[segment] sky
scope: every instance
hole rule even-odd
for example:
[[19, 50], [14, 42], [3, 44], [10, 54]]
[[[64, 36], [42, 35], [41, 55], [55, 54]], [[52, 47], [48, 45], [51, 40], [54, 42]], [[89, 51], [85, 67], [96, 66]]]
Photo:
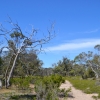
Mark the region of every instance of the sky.
[[39, 38], [42, 38], [43, 34], [48, 35], [47, 28], [48, 30], [53, 22], [54, 24], [54, 30], [56, 35], [49, 43], [44, 45], [43, 48], [46, 51], [44, 52], [43, 52], [38, 55], [39, 59], [43, 61], [43, 67], [52, 67], [52, 64], [56, 63], [64, 57], [66, 57], [72, 60], [73, 60], [75, 56], [82, 52], [93, 51], [94, 51], [94, 46], [98, 44], [100, 44], [100, 0], [0, 0], [0, 23], [4, 24], [5, 26], [5, 20], [8, 20], [8, 17], [9, 15], [14, 22], [18, 22], [19, 26], [22, 28], [23, 32], [27, 29], [29, 30], [30, 29], [31, 31], [31, 25], [35, 28], [39, 30], [38, 32], [39, 34]]

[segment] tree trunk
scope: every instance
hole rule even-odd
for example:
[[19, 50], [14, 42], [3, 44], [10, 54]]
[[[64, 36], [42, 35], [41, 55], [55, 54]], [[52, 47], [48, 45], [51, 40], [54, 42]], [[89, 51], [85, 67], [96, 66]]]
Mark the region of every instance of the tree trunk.
[[97, 80], [99, 77], [98, 73], [91, 67], [92, 70], [95, 74]]
[[12, 66], [8, 77], [7, 80], [7, 86], [5, 87], [9, 88], [7, 87], [11, 84], [9, 84], [12, 73], [16, 63], [17, 58], [19, 54], [18, 52], [16, 55]]
[[9, 67], [10, 66], [8, 66], [5, 73], [5, 86], [7, 89], [7, 75]]
[[0, 90], [2, 87], [2, 80], [0, 80]]
[[5, 75], [5, 86], [7, 89], [7, 76], [9, 69], [11, 65], [11, 61], [13, 60], [13, 56], [12, 56], [9, 62], [9, 65], [6, 70]]

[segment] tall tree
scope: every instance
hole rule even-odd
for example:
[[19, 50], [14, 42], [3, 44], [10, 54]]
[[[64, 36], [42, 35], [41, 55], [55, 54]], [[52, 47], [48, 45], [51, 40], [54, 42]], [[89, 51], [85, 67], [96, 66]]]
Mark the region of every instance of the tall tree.
[[60, 74], [64, 76], [69, 75], [73, 65], [73, 61], [70, 61], [68, 58], [64, 57], [63, 58], [61, 61], [60, 59], [58, 63], [53, 65], [54, 67], [54, 73], [56, 73]]
[[[75, 61], [79, 63], [85, 67], [88, 68], [90, 67], [91, 69], [95, 74], [96, 78], [99, 78], [100, 74], [100, 71], [99, 62], [97, 61], [98, 57], [95, 53], [94, 55], [93, 52], [89, 51], [88, 52], [88, 53], [83, 52], [79, 54], [79, 55], [75, 57]], [[98, 62], [98, 63], [97, 64], [97, 62]]]
[[[21, 53], [23, 53], [26, 49], [30, 49], [31, 48], [35, 50], [36, 50], [37, 54], [38, 53], [42, 51], [42, 45], [48, 43], [54, 36], [54, 34], [52, 34], [53, 28], [53, 24], [50, 29], [49, 31], [48, 29], [48, 36], [46, 36], [42, 38], [39, 39], [37, 38], [36, 37], [37, 30], [33, 28], [32, 27], [32, 31], [26, 35], [23, 31], [22, 33], [22, 30], [18, 24], [19, 23], [13, 23], [11, 19], [10, 17], [8, 22], [11, 26], [12, 25], [13, 28], [10, 30], [5, 29], [1, 24], [0, 31], [3, 35], [4, 33], [4, 37], [8, 44], [8, 46], [6, 43], [6, 46], [1, 48], [1, 52], [4, 48], [7, 48], [11, 53], [10, 61], [9, 63], [10, 65], [8, 66], [5, 74], [6, 86], [7, 87], [9, 86], [9, 82], [12, 75], [13, 71], [15, 68], [16, 62]], [[10, 38], [9, 36], [10, 34]]]

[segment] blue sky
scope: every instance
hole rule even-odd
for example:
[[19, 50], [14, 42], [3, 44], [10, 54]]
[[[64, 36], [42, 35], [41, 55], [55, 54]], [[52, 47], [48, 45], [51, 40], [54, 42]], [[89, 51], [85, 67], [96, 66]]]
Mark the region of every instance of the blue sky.
[[47, 34], [47, 28], [50, 27], [51, 23], [54, 22], [55, 22], [55, 27], [56, 37], [47, 44], [42, 47], [45, 49], [45, 53], [43, 53], [39, 54], [39, 57], [44, 63], [43, 67], [51, 67], [53, 63], [55, 63], [62, 59], [62, 57], [67, 57], [70, 59], [74, 59], [75, 56], [84, 51], [86, 52], [90, 50], [91, 51], [95, 50], [93, 49], [96, 44], [100, 44], [100, 0], [1, 0], [0, 3], [0, 23], [6, 24], [5, 23], [4, 21], [8, 19], [7, 15], [9, 15], [15, 23], [17, 21], [21, 27], [23, 31], [27, 28], [30, 29], [31, 29], [30, 24], [31, 24], [35, 27], [33, 28], [39, 29], [39, 37], [42, 37], [42, 33]]

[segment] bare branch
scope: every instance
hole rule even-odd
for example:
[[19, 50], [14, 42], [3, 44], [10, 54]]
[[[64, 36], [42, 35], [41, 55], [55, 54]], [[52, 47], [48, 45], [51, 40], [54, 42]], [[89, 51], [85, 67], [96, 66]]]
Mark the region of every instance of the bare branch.
[[[2, 48], [1, 47], [0, 53], [2, 53], [2, 50], [5, 48], [12, 52], [12, 54], [16, 57], [14, 57], [12, 66], [11, 67], [10, 72], [7, 68], [6, 74], [7, 73], [8, 73], [7, 71], [9, 71], [9, 74], [6, 78], [7, 78], [7, 86], [9, 86], [9, 82], [11, 77], [11, 75], [15, 67], [15, 65], [19, 55], [23, 52], [26, 50], [24, 49], [31, 48], [29, 49], [34, 49], [36, 52], [38, 54], [43, 51], [45, 50], [42, 49], [44, 44], [48, 43], [49, 41], [55, 37], [55, 31], [53, 31], [54, 29], [54, 24], [52, 24], [50, 29], [47, 30], [48, 34], [48, 36], [44, 36], [44, 37], [40, 39], [36, 39], [35, 34], [36, 36], [37, 30], [33, 28], [33, 27], [32, 25], [32, 29], [30, 33], [28, 32], [26, 32], [30, 35], [29, 36], [25, 36], [27, 35], [23, 33], [20, 26], [19, 27], [18, 23], [13, 23], [12, 19], [8, 16], [9, 19], [10, 20], [5, 22], [9, 23], [12, 27], [12, 29], [10, 30], [5, 29], [1, 23], [0, 28], [1, 34], [3, 34], [5, 39], [8, 43], [8, 46], [6, 46]], [[11, 36], [11, 40], [9, 41], [7, 37], [7, 35], [8, 37], [10, 36], [8, 36], [9, 34]], [[21, 37], [22, 35], [22, 39]], [[7, 34], [6, 36], [7, 33], [8, 35]]]

